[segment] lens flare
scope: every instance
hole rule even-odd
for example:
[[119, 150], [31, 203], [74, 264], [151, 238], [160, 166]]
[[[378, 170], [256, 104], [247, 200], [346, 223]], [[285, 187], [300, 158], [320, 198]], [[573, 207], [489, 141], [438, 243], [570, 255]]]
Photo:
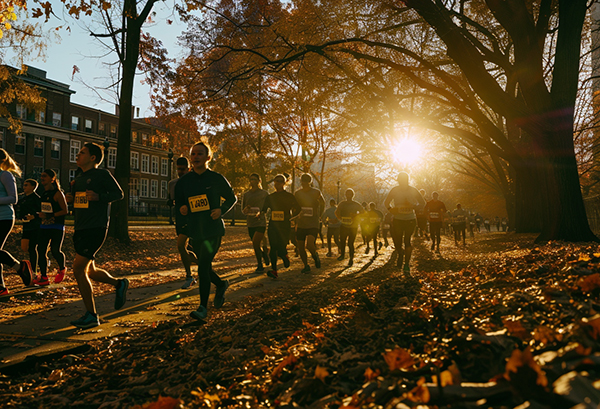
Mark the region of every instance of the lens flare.
[[393, 145], [391, 153], [394, 161], [399, 164], [405, 164], [403, 165], [413, 164], [418, 161], [421, 157], [422, 152], [422, 148], [420, 144], [416, 141], [412, 139], [408, 138], [404, 138]]

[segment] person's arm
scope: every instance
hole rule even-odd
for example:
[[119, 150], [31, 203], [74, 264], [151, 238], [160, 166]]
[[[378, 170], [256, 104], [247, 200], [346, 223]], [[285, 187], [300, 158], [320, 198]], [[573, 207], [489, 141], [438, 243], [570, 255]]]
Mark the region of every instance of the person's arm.
[[185, 194], [185, 190], [184, 186], [186, 182], [186, 178], [181, 178], [175, 186], [175, 206], [178, 212], [183, 216], [187, 216], [188, 210], [188, 205]]
[[61, 192], [60, 190], [56, 192], [54, 196], [54, 200], [58, 203], [61, 209], [60, 211], [54, 213], [53, 215], [54, 217], [58, 217], [63, 216], [68, 214], [68, 207], [66, 201], [65, 196], [62, 191]]
[[395, 207], [391, 207], [391, 203], [393, 199], [392, 192], [393, 194], [394, 188], [392, 188], [384, 201], [384, 206], [389, 212], [393, 214], [397, 213], [397, 211]]
[[217, 219], [226, 213], [234, 206], [237, 201], [237, 197], [235, 195], [231, 186], [225, 177], [220, 175], [219, 189], [220, 195], [224, 200], [220, 207], [211, 211], [211, 217], [216, 220]]
[[417, 202], [417, 206], [415, 210], [420, 209], [418, 210], [424, 209], [424, 208], [426, 204], [425, 200], [420, 192], [415, 188], [414, 187], [415, 197]]
[[301, 207], [299, 204], [295, 195], [291, 195], [291, 200], [292, 216], [294, 217], [299, 216], [302, 210]]
[[101, 185], [104, 191], [102, 192], [94, 192], [87, 189], [87, 196], [89, 201], [98, 201], [106, 203], [111, 203], [115, 201], [123, 199], [124, 195], [122, 190], [120, 186], [116, 180], [110, 172], [106, 171], [99, 174], [101, 179]]
[[12, 173], [8, 171], [4, 171], [0, 176], [0, 181], [4, 186], [7, 193], [7, 197], [0, 197], [0, 205], [17, 204], [18, 200], [16, 184], [15, 179]]

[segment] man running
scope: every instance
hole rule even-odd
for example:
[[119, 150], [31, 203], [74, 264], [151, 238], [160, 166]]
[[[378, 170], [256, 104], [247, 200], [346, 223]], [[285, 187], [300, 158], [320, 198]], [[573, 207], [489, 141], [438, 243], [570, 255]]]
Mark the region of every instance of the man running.
[[[414, 187], [409, 185], [409, 175], [405, 172], [400, 172], [397, 179], [398, 185], [391, 189], [384, 202], [384, 206], [395, 216], [392, 225], [392, 236], [398, 256], [397, 267], [400, 269], [404, 261], [403, 270], [405, 274], [410, 273], [410, 260], [412, 252], [411, 238], [416, 226], [416, 219], [415, 208], [424, 207], [425, 202], [420, 192]], [[394, 204], [393, 208], [391, 205], [392, 201]]]
[[38, 185], [37, 181], [33, 179], [26, 179], [23, 183], [24, 196], [18, 200], [19, 210], [19, 217], [23, 223], [21, 243], [21, 247], [23, 251], [29, 254], [29, 259], [32, 269], [33, 275], [36, 275], [38, 263], [38, 248], [41, 220], [38, 215], [41, 210], [41, 198], [35, 191]]
[[369, 210], [366, 212], [365, 217], [368, 221], [367, 230], [367, 246], [365, 254], [369, 254], [370, 248], [370, 242], [373, 241], [374, 253], [376, 257], [378, 255], [378, 251], [381, 246], [378, 246], [378, 236], [380, 228], [380, 225], [383, 219], [383, 213], [376, 208], [376, 204], [372, 201], [369, 205]]
[[301, 175], [301, 188], [295, 192], [296, 199], [302, 210], [300, 215], [297, 219], [296, 237], [299, 255], [305, 267], [300, 271], [303, 273], [310, 273], [311, 269], [308, 263], [308, 259], [306, 249], [310, 252], [317, 269], [321, 267], [321, 263], [316, 248], [315, 242], [318, 235], [319, 223], [320, 216], [325, 206], [325, 202], [320, 190], [311, 187], [312, 177], [308, 174]]
[[391, 227], [393, 220], [393, 214], [387, 211], [384, 217], [382, 228], [382, 235], [384, 242], [385, 248], [389, 247], [389, 244], [387, 236], [391, 229]]
[[355, 192], [350, 188], [345, 191], [346, 200], [341, 202], [340, 203], [335, 213], [336, 217], [340, 220], [342, 224], [340, 228], [340, 255], [337, 260], [341, 261], [345, 258], [346, 241], [348, 242], [349, 254], [348, 268], [352, 266], [355, 252], [354, 244], [358, 230], [360, 218], [359, 217], [364, 211], [364, 207], [359, 203], [353, 200]]
[[76, 279], [86, 310], [85, 315], [70, 324], [83, 329], [99, 326], [100, 322], [96, 309], [91, 280], [115, 286], [116, 296], [114, 306], [116, 310], [122, 308], [126, 301], [126, 295], [129, 284], [128, 279], [117, 279], [95, 265], [95, 256], [104, 243], [108, 231], [110, 208], [110, 203], [123, 199], [123, 193], [120, 186], [109, 171], [99, 168], [104, 158], [102, 147], [94, 143], [85, 143], [76, 157], [77, 164], [83, 172], [76, 177], [72, 186], [72, 191], [66, 195], [66, 200], [74, 204], [74, 231], [73, 239], [76, 255], [73, 264], [73, 273]]
[[250, 237], [252, 241], [254, 251], [257, 262], [257, 266], [255, 273], [260, 274], [264, 273], [263, 260], [269, 266], [268, 249], [265, 244], [261, 250], [261, 244], [264, 238], [266, 229], [266, 221], [265, 214], [262, 210], [266, 199], [269, 194], [266, 190], [262, 189], [260, 177], [257, 173], [252, 173], [249, 178], [251, 189], [243, 195], [242, 213], [246, 214], [248, 231]]
[[328, 251], [326, 257], [333, 257], [332, 248], [332, 238], [333, 238], [335, 245], [338, 246], [338, 254], [339, 252], [339, 237], [341, 222], [335, 215], [337, 208], [335, 199], [330, 199], [330, 207], [325, 211], [321, 217], [321, 221], [324, 223], [327, 223], [327, 239]]
[[439, 196], [438, 192], [432, 192], [432, 199], [425, 206], [424, 211], [428, 218], [432, 242], [431, 247], [431, 251], [435, 250], [438, 254], [440, 251], [439, 247], [441, 240], [441, 230], [443, 226], [444, 218], [447, 211], [445, 204], [439, 200]]
[[[430, 239], [427, 230], [427, 217], [422, 207], [415, 209], [418, 231], [418, 236], [420, 237], [424, 236], [428, 240]], [[425, 197], [426, 191], [423, 189], [418, 190], [424, 199]]]
[[176, 162], [176, 169], [178, 178], [171, 180], [168, 185], [169, 199], [170, 206], [174, 206], [175, 218], [175, 223], [177, 238], [177, 247], [186, 273], [186, 277], [181, 289], [187, 289], [197, 283], [196, 279], [192, 276], [191, 269], [192, 262], [197, 264], [197, 258], [193, 251], [189, 242], [189, 236], [187, 222], [187, 217], [183, 216], [175, 205], [175, 188], [177, 183], [181, 177], [190, 171], [190, 164], [188, 159], [184, 157], [179, 157]]
[[457, 204], [456, 209], [452, 212], [453, 222], [452, 227], [454, 231], [455, 244], [457, 248], [462, 235], [463, 246], [466, 246], [466, 233], [468, 212], [463, 209], [462, 208], [461, 204]]

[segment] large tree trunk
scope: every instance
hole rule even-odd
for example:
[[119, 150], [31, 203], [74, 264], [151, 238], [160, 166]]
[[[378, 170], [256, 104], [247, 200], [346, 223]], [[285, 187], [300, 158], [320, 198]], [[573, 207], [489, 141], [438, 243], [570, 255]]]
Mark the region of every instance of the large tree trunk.
[[513, 164], [515, 183], [514, 212], [515, 212], [514, 225], [516, 232], [521, 233], [540, 233], [542, 229], [542, 220], [540, 208], [544, 206], [542, 197], [539, 190], [540, 184], [540, 170], [534, 159], [530, 158], [526, 164]]

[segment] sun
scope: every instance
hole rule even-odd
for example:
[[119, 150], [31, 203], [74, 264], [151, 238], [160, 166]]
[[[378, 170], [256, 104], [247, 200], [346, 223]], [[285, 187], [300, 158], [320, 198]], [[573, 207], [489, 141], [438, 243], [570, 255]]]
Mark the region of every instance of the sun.
[[408, 165], [416, 163], [421, 158], [422, 152], [422, 148], [420, 144], [413, 139], [408, 138], [404, 138], [392, 145], [392, 149], [391, 153], [394, 161], [399, 164]]

